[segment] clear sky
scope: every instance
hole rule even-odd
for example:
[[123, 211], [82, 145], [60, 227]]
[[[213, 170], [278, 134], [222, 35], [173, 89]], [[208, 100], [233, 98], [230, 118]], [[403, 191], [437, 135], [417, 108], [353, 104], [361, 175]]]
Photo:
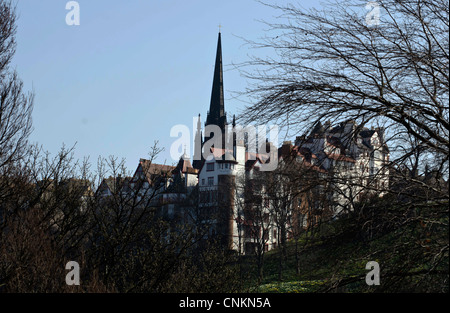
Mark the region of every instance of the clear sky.
[[[230, 64], [248, 60], [248, 54], [252, 53], [239, 37], [254, 39], [264, 36], [264, 31], [267, 27], [257, 20], [273, 21], [278, 12], [253, 0], [79, 0], [80, 10], [80, 26], [68, 26], [65, 21], [67, 12], [65, 0], [17, 0], [18, 19], [17, 50], [13, 63], [27, 89], [35, 92], [33, 119], [34, 131], [30, 140], [40, 144], [54, 155], [63, 144], [70, 147], [76, 143], [76, 158], [88, 156], [95, 165], [98, 155], [106, 157], [110, 155], [126, 158], [128, 170], [134, 170], [140, 157], [145, 158], [155, 139], [167, 150], [159, 156], [158, 162], [170, 164], [176, 162], [169, 155], [170, 146], [177, 138], [170, 138], [170, 129], [177, 124], [184, 124], [192, 128], [192, 118], [201, 113], [204, 123], [210, 100], [219, 23], [221, 25], [224, 69], [225, 107], [229, 118], [245, 104], [231, 97], [231, 91], [243, 91], [248, 84]], [[288, 0], [279, 0], [278, 4], [288, 3]], [[302, 1], [303, 6], [308, 2]]]

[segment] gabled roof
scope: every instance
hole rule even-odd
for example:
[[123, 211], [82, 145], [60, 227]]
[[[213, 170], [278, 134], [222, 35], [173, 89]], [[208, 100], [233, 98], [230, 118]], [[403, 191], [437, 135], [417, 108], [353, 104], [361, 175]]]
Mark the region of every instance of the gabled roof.
[[327, 145], [329, 145], [338, 148], [343, 148], [343, 146], [340, 138], [333, 136], [327, 136]]
[[339, 125], [334, 127], [330, 130], [330, 133], [342, 133], [344, 131], [344, 127], [343, 125]]
[[373, 134], [377, 131], [373, 130], [366, 129], [359, 132], [359, 135], [364, 138], [369, 138], [373, 136]]
[[178, 173], [183, 173], [194, 174], [198, 174], [198, 170], [194, 168], [193, 167], [188, 159], [186, 159], [183, 157], [181, 157], [177, 165], [173, 171], [172, 172], [173, 174]]
[[310, 161], [313, 159], [317, 159], [316, 155], [312, 153], [310, 149], [305, 147], [293, 146], [289, 142], [288, 144], [290, 149], [284, 149], [285, 145], [284, 145], [278, 149], [279, 153], [279, 161], [286, 159], [286, 160], [290, 161], [294, 161], [296, 157], [300, 157], [302, 160], [302, 166], [303, 166], [314, 171], [322, 173], [328, 172], [322, 167], [315, 165]]
[[302, 147], [296, 146], [294, 147], [293, 148], [293, 152], [297, 154], [295, 155], [298, 156], [302, 157], [302, 159], [308, 161], [306, 162], [311, 162], [312, 159], [317, 159], [317, 156], [313, 153], [312, 153], [310, 149], [306, 147]]
[[135, 175], [132, 177], [134, 178], [139, 170], [142, 170], [142, 172], [149, 183], [150, 183], [157, 177], [171, 177], [172, 173], [172, 171], [176, 168], [173, 166], [158, 164], [153, 163], [151, 160], [141, 159], [140, 159], [138, 167], [136, 170]]
[[112, 193], [116, 193], [116, 188], [120, 188], [125, 190], [129, 188], [129, 184], [131, 180], [131, 177], [127, 177], [123, 178], [119, 177], [113, 177], [109, 176], [111, 177], [105, 178], [103, 179], [99, 187], [97, 188], [97, 192], [107, 189]]
[[326, 130], [325, 129], [320, 121], [318, 121], [313, 128], [310, 134], [310, 136], [319, 135], [317, 136], [322, 136], [324, 135]]
[[325, 153], [327, 157], [327, 158], [340, 161], [343, 161], [355, 163], [356, 161], [356, 160], [352, 158], [342, 154], [332, 153]]
[[[245, 169], [248, 170], [252, 169], [259, 161], [262, 165], [269, 160], [269, 155], [250, 152], [246, 151], [245, 154]], [[233, 155], [232, 151], [228, 149], [220, 149], [211, 147], [211, 151], [214, 158], [215, 162], [221, 163], [226, 162], [238, 164]], [[204, 163], [209, 162], [206, 159], [200, 168], [199, 172], [202, 170]], [[230, 157], [227, 161], [226, 156]]]
[[[226, 149], [211, 147], [210, 151], [212, 154], [213, 158], [217, 161], [222, 161], [235, 162], [235, 158], [233, 156], [233, 151], [229, 149]], [[208, 161], [212, 161], [210, 160], [205, 160]]]

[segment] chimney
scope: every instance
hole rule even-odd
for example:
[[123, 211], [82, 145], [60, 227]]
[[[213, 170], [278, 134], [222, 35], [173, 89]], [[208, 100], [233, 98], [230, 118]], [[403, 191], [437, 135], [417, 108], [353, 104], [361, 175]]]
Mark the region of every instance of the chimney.
[[281, 149], [281, 155], [284, 156], [290, 155], [292, 150], [293, 146], [291, 142], [292, 141], [284, 141], [282, 146]]
[[376, 127], [375, 129], [378, 133], [382, 143], [384, 143], [384, 128], [380, 127]]
[[305, 142], [306, 138], [303, 134], [302, 136], [296, 136], [295, 145], [298, 146], [302, 145]]

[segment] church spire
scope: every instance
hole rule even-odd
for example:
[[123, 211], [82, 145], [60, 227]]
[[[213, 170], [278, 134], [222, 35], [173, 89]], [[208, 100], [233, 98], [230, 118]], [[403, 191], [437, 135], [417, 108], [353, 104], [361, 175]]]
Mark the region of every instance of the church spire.
[[214, 75], [211, 97], [210, 108], [207, 116], [206, 125], [218, 125], [223, 131], [225, 128], [226, 123], [227, 125], [224, 105], [224, 99], [223, 76], [222, 55], [221, 34], [219, 31], [216, 57]]
[[197, 169], [201, 168], [202, 154], [202, 147], [203, 143], [202, 139], [201, 120], [201, 116], [199, 113], [197, 123], [197, 128], [194, 140], [194, 146], [193, 167]]

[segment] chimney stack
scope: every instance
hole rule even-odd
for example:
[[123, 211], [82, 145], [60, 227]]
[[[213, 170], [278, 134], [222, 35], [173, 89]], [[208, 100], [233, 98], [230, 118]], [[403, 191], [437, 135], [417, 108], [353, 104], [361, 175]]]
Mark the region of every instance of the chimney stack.
[[284, 141], [282, 146], [281, 149], [281, 155], [283, 156], [287, 156], [291, 154], [293, 146], [291, 141]]

